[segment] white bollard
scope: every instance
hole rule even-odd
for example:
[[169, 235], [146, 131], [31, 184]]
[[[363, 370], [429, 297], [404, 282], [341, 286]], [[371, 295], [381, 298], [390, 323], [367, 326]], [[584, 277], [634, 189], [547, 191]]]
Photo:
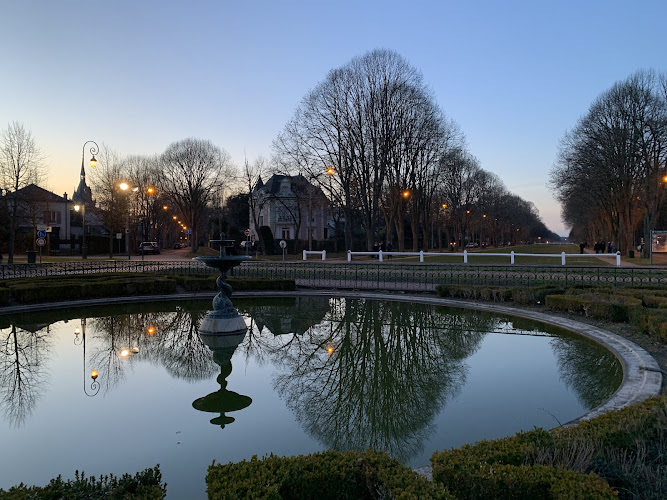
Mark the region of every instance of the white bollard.
[[620, 251], [617, 251], [616, 254], [616, 263], [617, 267], [620, 267], [621, 265], [621, 255]]
[[378, 255], [379, 262], [383, 262], [383, 254], [382, 250], [379, 250]]
[[322, 261], [325, 261], [326, 259], [326, 250], [323, 250], [322, 253]]
[[467, 250], [464, 250], [464, 263], [467, 263], [468, 262], [467, 258], [468, 254]]
[[420, 250], [420, 263], [423, 263], [424, 261], [424, 254], [423, 250]]
[[515, 264], [515, 258], [514, 251], [512, 250], [510, 255], [511, 259], [511, 263], [512, 265]]
[[351, 256], [352, 258], [351, 251], [352, 250], [348, 250], [347, 253], [347, 261], [350, 262], [351, 262]]
[[565, 266], [566, 262], [566, 253], [563, 251], [561, 254], [562, 265]]
[[307, 259], [307, 257], [306, 250], [303, 250], [303, 261], [306, 261]]

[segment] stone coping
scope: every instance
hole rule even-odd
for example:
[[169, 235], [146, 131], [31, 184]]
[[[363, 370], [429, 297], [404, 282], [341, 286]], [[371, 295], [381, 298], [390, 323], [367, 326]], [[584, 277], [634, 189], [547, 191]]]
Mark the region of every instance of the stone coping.
[[[656, 360], [645, 350], [633, 342], [601, 328], [570, 319], [496, 303], [476, 302], [442, 298], [433, 296], [396, 293], [381, 293], [335, 290], [298, 290], [296, 291], [257, 291], [235, 292], [234, 297], [242, 298], [253, 297], [308, 296], [364, 298], [418, 303], [476, 310], [520, 317], [556, 326], [595, 341], [610, 350], [621, 362], [623, 370], [623, 379], [620, 386], [608, 401], [571, 422], [566, 425], [593, 418], [609, 411], [623, 408], [660, 394], [662, 385], [662, 372]], [[163, 295], [116, 297], [86, 300], [10, 306], [0, 308], [0, 315], [56, 309], [154, 301], [174, 301], [212, 298], [216, 292], [200, 292]]]

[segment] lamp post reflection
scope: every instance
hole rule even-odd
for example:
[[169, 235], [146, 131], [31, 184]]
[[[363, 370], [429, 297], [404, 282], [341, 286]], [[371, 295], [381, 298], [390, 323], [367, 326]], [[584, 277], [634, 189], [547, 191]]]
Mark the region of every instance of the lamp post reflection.
[[81, 318], [81, 328], [76, 327], [74, 332], [75, 336], [74, 341], [75, 345], [83, 345], [83, 390], [86, 395], [90, 397], [97, 395], [100, 389], [100, 385], [97, 380], [98, 376], [98, 372], [95, 368], [89, 373], [92, 380], [89, 389], [86, 385], [86, 378], [87, 374], [86, 363], [86, 318]]

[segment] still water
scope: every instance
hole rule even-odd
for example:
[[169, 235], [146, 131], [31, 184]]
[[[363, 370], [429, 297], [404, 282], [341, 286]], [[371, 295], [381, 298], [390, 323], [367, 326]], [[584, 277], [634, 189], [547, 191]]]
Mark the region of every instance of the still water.
[[159, 463], [170, 498], [205, 498], [205, 470], [214, 461], [225, 463], [268, 454], [293, 455], [328, 449], [383, 449], [410, 466], [427, 465], [434, 451], [539, 427], [550, 428], [579, 416], [608, 399], [622, 381], [622, 369], [613, 355], [596, 345], [552, 327], [519, 319], [442, 307], [357, 299], [306, 297], [298, 298], [234, 300], [249, 327], [248, 333], [220, 345], [207, 346], [196, 332], [209, 307], [209, 302], [146, 304], [0, 318], [0, 489], [20, 483], [43, 485], [59, 474], [71, 479], [77, 469], [89, 475], [133, 473]]

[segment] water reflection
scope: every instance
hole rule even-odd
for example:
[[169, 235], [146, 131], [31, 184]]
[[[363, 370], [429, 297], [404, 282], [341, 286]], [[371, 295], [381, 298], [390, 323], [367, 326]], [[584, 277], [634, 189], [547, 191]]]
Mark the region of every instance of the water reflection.
[[[459, 314], [438, 314], [432, 307], [419, 305], [407, 308], [401, 303], [358, 300], [310, 298], [298, 305], [292, 324], [292, 336], [281, 321], [279, 333], [286, 337], [282, 341], [267, 343], [261, 347], [274, 363], [284, 367], [284, 372], [275, 379], [274, 386], [305, 430], [328, 448], [341, 449], [382, 449], [405, 461], [420, 451], [426, 438], [432, 431], [433, 420], [444, 404], [459, 391], [465, 380], [466, 366], [462, 361], [476, 350], [492, 319], [483, 317]], [[273, 324], [265, 306], [257, 309], [250, 306], [243, 309], [262, 326]]]
[[249, 406], [252, 402], [252, 398], [227, 390], [227, 377], [232, 373], [232, 365], [231, 360], [235, 350], [245, 336], [245, 331], [243, 334], [214, 336], [208, 335], [202, 337], [209, 348], [213, 353], [213, 359], [220, 367], [221, 372], [216, 379], [222, 389], [197, 399], [191, 404], [198, 411], [220, 413], [219, 417], [212, 418], [210, 422], [223, 428], [234, 421], [233, 417], [227, 416], [226, 413], [241, 410]]
[[[233, 356], [258, 370], [266, 364], [273, 388], [304, 431], [328, 449], [381, 449], [406, 462], [422, 451], [425, 442], [432, 436], [443, 408], [459, 394], [469, 375], [468, 359], [479, 350], [488, 332], [545, 335], [543, 325], [485, 314], [424, 305], [340, 298], [302, 297], [285, 299], [238, 299], [235, 304], [251, 327], [246, 335], [226, 339], [227, 344], [207, 345], [197, 331], [209, 305], [205, 303], [130, 306], [103, 311], [80, 311], [77, 317], [86, 327], [84, 343], [84, 383], [90, 383], [86, 365], [99, 373], [100, 394], [109, 394], [139, 366], [162, 367], [172, 380], [207, 381], [216, 378], [221, 388], [207, 395], [193, 396], [187, 401], [166, 401], [164, 405], [192, 405], [196, 410], [220, 414], [209, 421], [223, 429], [236, 419], [243, 419], [252, 398], [227, 389]], [[53, 343], [48, 326], [59, 319], [50, 312], [41, 323], [28, 324], [18, 316], [0, 331], [0, 405], [5, 419], [14, 426], [23, 426], [38, 405], [42, 389], [49, 381], [48, 367]], [[611, 354], [588, 342], [569, 336], [555, 336], [549, 339], [561, 377], [586, 409], [593, 408], [612, 394], [622, 377], [621, 368]], [[168, 377], [155, 375], [155, 383], [168, 385]]]
[[20, 427], [32, 413], [37, 402], [41, 396], [47, 374], [46, 369], [50, 348], [49, 324], [13, 324], [8, 328], [3, 329], [0, 333], [0, 408], [4, 416], [13, 427]]

